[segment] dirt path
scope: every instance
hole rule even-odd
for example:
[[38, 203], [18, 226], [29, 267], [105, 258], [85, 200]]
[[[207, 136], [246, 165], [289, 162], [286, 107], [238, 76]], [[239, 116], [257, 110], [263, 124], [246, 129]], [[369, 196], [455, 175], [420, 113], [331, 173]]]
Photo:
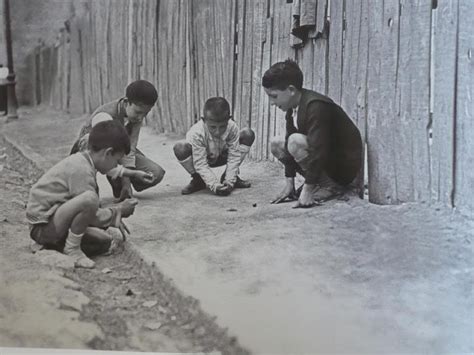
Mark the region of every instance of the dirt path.
[[[474, 351], [472, 313], [474, 306], [472, 283], [474, 271], [472, 243], [474, 224], [453, 211], [420, 205], [377, 206], [355, 198], [345, 201], [334, 201], [309, 210], [291, 209], [291, 205], [269, 205], [269, 201], [282, 185], [282, 169], [275, 163], [249, 162], [242, 167], [242, 175], [253, 182], [252, 189], [235, 191], [227, 198], [218, 198], [204, 191], [188, 196], [181, 196], [178, 191], [190, 180], [173, 157], [171, 146], [179, 137], [156, 135], [144, 128], [140, 138], [139, 148], [167, 170], [165, 180], [155, 188], [138, 194], [139, 203], [136, 213], [128, 220], [133, 234], [131, 239], [149, 265], [153, 264], [183, 292], [200, 301], [200, 307], [209, 314], [217, 316], [217, 323], [238, 337], [239, 342], [252, 351], [271, 353], [388, 353], [466, 353]], [[100, 324], [104, 333], [92, 343], [97, 347], [119, 348], [125, 344], [115, 339], [123, 333], [133, 350], [149, 342], [147, 324], [169, 339], [168, 346], [194, 346], [198, 349], [222, 346], [230, 352], [240, 350], [232, 338], [224, 336], [203, 316], [197, 323], [189, 322], [189, 314], [181, 305], [196, 306], [196, 302], [160, 291], [160, 287], [167, 284], [160, 273], [139, 272], [131, 277], [128, 260], [134, 255], [124, 253], [120, 261], [115, 257], [99, 258], [97, 270], [66, 274], [78, 283], [96, 279], [104, 281], [83, 289], [94, 289], [94, 294], [83, 293], [92, 300], [84, 319]], [[66, 155], [81, 121], [38, 111], [5, 128], [5, 133], [26, 144], [44, 167]], [[194, 343], [201, 333], [203, 324], [210, 324], [208, 332], [214, 343]], [[110, 188], [102, 178], [101, 193], [110, 197]], [[157, 289], [147, 289], [147, 283], [156, 279]], [[52, 127], [59, 140], [51, 145]], [[132, 320], [134, 312], [145, 317], [139, 321]], [[103, 268], [110, 268], [112, 272], [102, 273]], [[137, 264], [132, 270], [143, 270]]]

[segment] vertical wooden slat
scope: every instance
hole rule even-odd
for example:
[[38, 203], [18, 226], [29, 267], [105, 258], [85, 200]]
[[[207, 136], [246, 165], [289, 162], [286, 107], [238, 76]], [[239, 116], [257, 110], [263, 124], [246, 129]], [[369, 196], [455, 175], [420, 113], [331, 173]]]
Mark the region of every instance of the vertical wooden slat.
[[330, 28], [328, 49], [329, 61], [328, 94], [338, 105], [341, 101], [342, 87], [342, 76], [343, 60], [342, 56], [343, 40], [343, 22], [344, 0], [337, 1], [331, 1], [330, 12]]
[[474, 16], [474, 3], [467, 0], [459, 0], [459, 19], [457, 43], [457, 65], [456, 108], [456, 148], [455, 183], [455, 196], [454, 200], [455, 204], [461, 212], [471, 217], [474, 216], [474, 150], [472, 146], [474, 131], [474, 50], [472, 17]]
[[433, 201], [449, 205], [453, 205], [452, 196], [454, 185], [453, 179], [454, 159], [454, 133], [455, 99], [456, 51], [458, 12], [457, 1], [453, 2], [441, 1], [438, 5], [438, 9], [434, 11], [435, 18], [433, 23], [434, 27], [434, 46], [432, 50], [432, 59], [434, 63], [434, 79], [430, 85], [434, 85], [433, 96], [431, 161], [431, 196]]

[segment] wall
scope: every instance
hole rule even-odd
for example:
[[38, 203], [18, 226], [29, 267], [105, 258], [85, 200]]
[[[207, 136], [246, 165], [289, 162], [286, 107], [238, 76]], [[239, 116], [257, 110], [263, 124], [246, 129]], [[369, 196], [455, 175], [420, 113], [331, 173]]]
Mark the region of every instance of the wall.
[[[290, 57], [299, 61], [305, 76], [305, 85], [327, 94], [342, 106], [358, 126], [366, 143], [368, 160], [369, 197], [372, 202], [386, 204], [414, 201], [454, 206], [467, 213], [474, 213], [474, 151], [470, 137], [474, 137], [473, 102], [473, 26], [469, 20], [474, 14], [474, 2], [466, 0], [388, 0], [384, 1], [350, 0], [202, 0], [198, 1], [174, 0], [90, 0], [90, 11], [77, 19], [54, 53], [42, 57], [51, 74], [46, 81], [50, 93], [62, 86], [66, 100], [57, 103], [57, 95], [49, 95], [58, 107], [73, 110], [88, 111], [122, 92], [125, 84], [140, 77], [154, 82], [159, 90], [159, 101], [148, 120], [158, 132], [184, 132], [200, 116], [202, 104], [208, 96], [223, 95], [232, 102], [234, 119], [239, 125], [252, 127], [258, 136], [250, 155], [255, 159], [271, 159], [268, 148], [271, 137], [285, 133], [283, 114], [270, 106], [260, 84], [262, 73], [273, 63]], [[68, 55], [72, 64], [68, 67], [60, 63]]]

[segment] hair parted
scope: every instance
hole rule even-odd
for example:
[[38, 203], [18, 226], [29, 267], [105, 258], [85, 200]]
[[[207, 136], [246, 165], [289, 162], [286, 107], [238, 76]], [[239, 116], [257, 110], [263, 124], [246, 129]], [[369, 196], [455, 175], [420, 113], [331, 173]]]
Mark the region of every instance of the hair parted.
[[129, 102], [136, 104], [154, 105], [156, 103], [158, 96], [156, 88], [149, 82], [145, 80], [138, 80], [129, 84], [126, 89], [126, 96]]
[[303, 74], [297, 63], [291, 59], [288, 59], [283, 62], [278, 62], [272, 65], [264, 74], [262, 78], [262, 85], [264, 88], [271, 89], [285, 90], [289, 85], [293, 85], [296, 89], [301, 90], [303, 83]]

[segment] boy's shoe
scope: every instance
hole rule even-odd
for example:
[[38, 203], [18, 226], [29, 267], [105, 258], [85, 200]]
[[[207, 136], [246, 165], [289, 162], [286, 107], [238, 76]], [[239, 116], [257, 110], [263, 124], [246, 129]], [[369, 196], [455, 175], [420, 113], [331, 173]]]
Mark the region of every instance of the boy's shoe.
[[75, 267], [88, 268], [92, 268], [95, 266], [95, 262], [90, 259], [84, 254], [80, 248], [80, 246], [76, 247], [68, 247], [67, 244], [64, 248], [64, 254], [70, 256], [75, 259], [75, 264], [74, 262]]
[[44, 247], [44, 246], [40, 244], [33, 240], [31, 240], [30, 245], [30, 250], [33, 254], [45, 248]]
[[242, 180], [238, 175], [237, 177], [234, 186], [234, 188], [249, 188], [251, 187], [251, 183], [250, 182], [246, 180]]
[[184, 195], [191, 194], [198, 191], [202, 190], [206, 188], [206, 185], [202, 178], [199, 174], [196, 173], [192, 175], [192, 179], [189, 184], [184, 187], [181, 192]]

